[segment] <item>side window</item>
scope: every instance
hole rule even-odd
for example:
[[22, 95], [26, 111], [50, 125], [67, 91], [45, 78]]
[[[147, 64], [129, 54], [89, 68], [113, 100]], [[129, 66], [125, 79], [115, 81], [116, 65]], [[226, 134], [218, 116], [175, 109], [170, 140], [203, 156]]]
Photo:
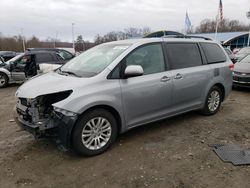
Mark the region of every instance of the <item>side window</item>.
[[207, 61], [208, 64], [223, 62], [225, 62], [227, 59], [223, 51], [219, 46], [220, 45], [218, 45], [214, 43], [201, 43], [201, 45], [204, 51]]
[[156, 73], [165, 71], [165, 66], [164, 57], [161, 44], [149, 44], [151, 45], [144, 46], [137, 49], [130, 54], [125, 60], [126, 66], [131, 65], [141, 65], [144, 71], [144, 75]]
[[171, 69], [179, 69], [197, 66], [201, 66], [202, 65], [202, 61], [199, 49], [197, 44], [187, 43], [173, 43], [171, 44], [166, 44], [166, 51], [170, 64]]
[[59, 54], [57, 52], [56, 55], [57, 60], [62, 61], [65, 59]]
[[30, 62], [31, 62], [32, 59], [30, 55], [26, 55], [24, 56], [18, 60], [14, 62], [17, 64], [26, 64]]
[[37, 54], [36, 57], [37, 63], [44, 63], [53, 62], [53, 58], [51, 54], [47, 53], [39, 53], [41, 54]]
[[59, 54], [66, 60], [73, 58], [73, 57], [69, 52], [63, 51], [59, 51]]

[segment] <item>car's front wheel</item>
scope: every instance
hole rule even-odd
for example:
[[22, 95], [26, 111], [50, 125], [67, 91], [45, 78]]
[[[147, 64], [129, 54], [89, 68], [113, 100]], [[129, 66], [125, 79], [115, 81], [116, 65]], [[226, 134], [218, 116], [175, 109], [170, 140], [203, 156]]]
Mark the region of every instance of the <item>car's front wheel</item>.
[[1, 88], [5, 87], [8, 83], [8, 78], [6, 74], [0, 72], [0, 88]]
[[109, 148], [115, 140], [117, 136], [118, 132], [117, 126], [117, 122], [113, 115], [108, 111], [103, 109], [95, 109], [86, 113], [81, 117], [80, 118], [75, 127], [73, 131], [72, 138], [72, 142], [74, 150], [79, 154], [89, 156], [97, 155], [103, 152]]
[[202, 113], [205, 115], [212, 115], [218, 112], [221, 105], [222, 99], [222, 93], [221, 89], [217, 86], [213, 86], [209, 91], [206, 99], [204, 108], [202, 109]]

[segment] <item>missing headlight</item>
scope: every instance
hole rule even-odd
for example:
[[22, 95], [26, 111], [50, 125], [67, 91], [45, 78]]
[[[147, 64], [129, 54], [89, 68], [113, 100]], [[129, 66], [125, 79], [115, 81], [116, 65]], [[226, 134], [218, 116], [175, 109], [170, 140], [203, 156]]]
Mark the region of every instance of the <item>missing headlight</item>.
[[72, 92], [72, 90], [68, 90], [70, 91], [67, 91], [55, 93], [50, 94], [41, 96], [38, 99], [39, 102], [38, 103], [39, 112], [45, 116], [45, 117], [50, 114], [52, 113], [53, 109], [52, 103], [53, 104], [57, 102], [61, 101], [67, 98]]

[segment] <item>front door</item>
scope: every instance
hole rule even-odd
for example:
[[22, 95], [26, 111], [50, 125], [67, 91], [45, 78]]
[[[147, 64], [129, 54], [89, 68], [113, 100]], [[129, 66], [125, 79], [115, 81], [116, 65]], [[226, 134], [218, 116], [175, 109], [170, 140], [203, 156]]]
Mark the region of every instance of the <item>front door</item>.
[[19, 59], [13, 62], [12, 61], [11, 68], [11, 75], [13, 80], [18, 81], [24, 81], [26, 79], [27, 73], [28, 68], [32, 62], [32, 56], [30, 55], [25, 55], [23, 56]]
[[133, 126], [145, 123], [156, 120], [162, 118], [168, 114], [172, 105], [172, 88], [171, 71], [166, 71], [166, 67], [161, 43], [155, 43], [140, 47], [135, 50], [122, 61], [126, 64], [124, 67], [131, 65], [141, 65], [144, 71], [144, 75], [120, 80], [121, 89], [122, 93], [123, 105], [124, 114], [126, 119], [126, 124], [129, 126]]

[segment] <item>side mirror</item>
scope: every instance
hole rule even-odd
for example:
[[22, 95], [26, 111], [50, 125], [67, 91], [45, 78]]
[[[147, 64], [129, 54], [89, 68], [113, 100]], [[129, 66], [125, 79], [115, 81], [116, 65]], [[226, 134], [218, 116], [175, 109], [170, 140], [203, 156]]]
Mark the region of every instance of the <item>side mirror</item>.
[[140, 76], [143, 75], [144, 72], [142, 67], [139, 65], [130, 65], [128, 66], [127, 66], [124, 73], [125, 77], [125, 78], [134, 77]]

